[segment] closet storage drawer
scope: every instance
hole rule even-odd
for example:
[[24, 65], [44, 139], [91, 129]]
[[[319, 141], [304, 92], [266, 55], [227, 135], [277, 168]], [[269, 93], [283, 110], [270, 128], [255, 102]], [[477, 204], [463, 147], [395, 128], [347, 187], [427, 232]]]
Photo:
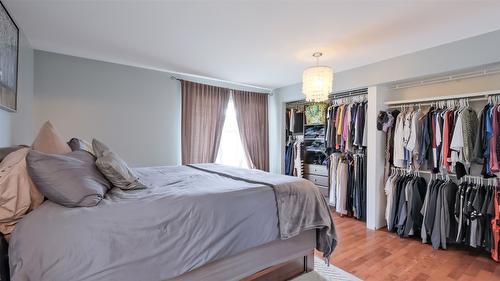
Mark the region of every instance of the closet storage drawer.
[[321, 165], [308, 164], [304, 165], [304, 171], [306, 174], [310, 174], [323, 176], [328, 177], [328, 170], [327, 166]]
[[325, 187], [328, 187], [328, 177], [326, 176], [321, 176], [309, 174], [305, 174], [305, 178], [311, 181], [317, 185]]

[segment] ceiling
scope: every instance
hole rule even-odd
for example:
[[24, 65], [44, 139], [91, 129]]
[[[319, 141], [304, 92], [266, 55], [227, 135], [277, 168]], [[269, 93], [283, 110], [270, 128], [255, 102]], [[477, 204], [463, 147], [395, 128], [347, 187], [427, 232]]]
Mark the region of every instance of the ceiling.
[[337, 72], [488, 32], [500, 29], [500, 1], [473, 1], [467, 0], [427, 1], [423, 0], [363, 1], [269, 1], [262, 0], [246, 1], [201, 1], [106, 1], [2, 0], [26, 35], [33, 47], [37, 49], [100, 60], [175, 72], [199, 75], [269, 88], [275, 88], [299, 82], [304, 68], [315, 63], [311, 55], [316, 51], [321, 51], [325, 54], [319, 63], [331, 66]]

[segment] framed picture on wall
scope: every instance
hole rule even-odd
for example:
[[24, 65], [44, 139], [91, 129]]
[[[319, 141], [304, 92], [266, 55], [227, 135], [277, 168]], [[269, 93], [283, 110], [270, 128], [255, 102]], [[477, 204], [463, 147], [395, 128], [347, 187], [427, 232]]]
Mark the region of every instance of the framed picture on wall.
[[0, 108], [9, 111], [13, 112], [17, 111], [17, 87], [18, 65], [19, 41], [19, 30], [17, 26], [1, 1], [0, 2]]

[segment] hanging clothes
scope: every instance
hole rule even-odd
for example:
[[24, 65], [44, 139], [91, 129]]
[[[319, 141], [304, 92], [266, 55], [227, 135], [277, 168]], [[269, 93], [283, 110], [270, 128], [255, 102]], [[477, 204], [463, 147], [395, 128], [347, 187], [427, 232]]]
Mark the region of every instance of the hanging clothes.
[[348, 177], [348, 165], [349, 167], [348, 160], [345, 156], [341, 156], [338, 160], [337, 170], [336, 173], [336, 202], [335, 207], [337, 212], [340, 214], [347, 215], [347, 199]]
[[364, 114], [363, 131], [362, 142], [362, 146], [366, 148], [368, 145], [368, 141], [367, 137], [368, 135], [367, 130], [368, 126], [367, 122], [368, 118], [368, 102], [364, 102]]
[[330, 178], [330, 205], [334, 206], [337, 212], [343, 215], [352, 215], [355, 219], [366, 221], [366, 194], [367, 190], [366, 179], [366, 167], [367, 169], [366, 155], [360, 152], [352, 154], [336, 152], [330, 155], [329, 180]]
[[493, 206], [488, 206], [487, 211], [488, 215], [493, 214], [491, 222], [492, 227], [491, 238], [489, 238], [491, 242], [491, 256], [496, 262], [500, 261], [500, 193], [498, 189], [498, 179], [496, 183], [497, 189], [496, 187], [492, 195], [493, 199]]
[[303, 139], [299, 139], [294, 143], [293, 148], [293, 153], [294, 157], [293, 160], [293, 164], [292, 175], [301, 178], [303, 177], [303, 152], [302, 154]]
[[[463, 105], [438, 108], [430, 107], [424, 109], [420, 108], [404, 108], [395, 118], [394, 126], [390, 132], [386, 134], [386, 150], [390, 154], [385, 158], [393, 160], [386, 161], [386, 168], [388, 163], [398, 168], [411, 168], [415, 170], [429, 169], [434, 173], [444, 172], [455, 173], [458, 162], [470, 174], [471, 163], [479, 159], [486, 159], [483, 164], [483, 174], [491, 176], [492, 173], [500, 170], [497, 157], [500, 153], [497, 149], [500, 145], [496, 140], [500, 140], [498, 123], [492, 120], [499, 120], [498, 106], [487, 105], [481, 113], [481, 121], [479, 125], [476, 112], [467, 105]], [[392, 114], [388, 110], [385, 114]]]
[[328, 108], [327, 115], [327, 127], [325, 136], [326, 146], [330, 148], [332, 148], [336, 147], [336, 127], [335, 127], [337, 115], [337, 110], [340, 108], [336, 106], [331, 106]]
[[294, 140], [289, 140], [288, 144], [285, 148], [285, 175], [296, 176], [302, 178], [303, 172], [303, 155], [302, 150], [303, 142], [303, 138], [298, 138]]
[[293, 128], [293, 133], [301, 133], [303, 132], [304, 118], [304, 112], [300, 111], [295, 111], [294, 114], [293, 121], [294, 119]]
[[393, 162], [392, 153], [394, 145], [394, 139], [393, 135], [394, 131], [395, 121], [400, 112], [397, 110], [390, 112], [380, 111], [377, 120], [377, 130], [385, 132], [386, 137], [385, 140], [385, 146], [384, 161], [385, 159], [384, 168], [384, 182], [386, 182], [388, 177], [390, 173], [390, 167], [393, 166]]
[[337, 172], [339, 160], [340, 156], [341, 158], [341, 153], [333, 153], [330, 155], [329, 166], [329, 184], [330, 188], [329, 195], [329, 203], [332, 207], [336, 207], [337, 189]]
[[402, 173], [392, 173], [387, 179], [384, 190], [387, 197], [387, 203], [385, 213], [385, 217], [387, 224], [388, 230], [397, 232], [401, 237], [408, 237], [420, 233], [420, 229], [422, 228], [423, 217], [420, 212], [423, 205], [426, 192], [426, 182], [424, 178], [419, 176]]
[[343, 215], [349, 215], [361, 220], [366, 220], [366, 158], [365, 154], [367, 143], [366, 139], [367, 135], [367, 101], [341, 100], [336, 100], [328, 107], [327, 114], [327, 120], [325, 137], [327, 150], [329, 151], [329, 174], [330, 192], [329, 201], [330, 205], [335, 207], [337, 212]]
[[402, 237], [407, 237], [416, 235], [421, 237], [423, 243], [430, 243], [434, 249], [446, 249], [453, 244], [458, 244], [480, 249], [491, 252], [494, 257], [496, 244], [495, 239], [495, 217], [499, 217], [498, 211], [495, 207], [495, 199], [498, 195], [498, 189], [495, 185], [481, 183], [471, 180], [468, 176], [457, 185], [453, 180], [433, 178], [427, 185], [422, 177], [399, 170], [393, 169], [385, 184], [384, 190], [387, 197], [387, 203], [385, 211], [385, 218], [388, 230], [395, 232]]
[[293, 143], [291, 143], [287, 145], [285, 149], [285, 175], [292, 175], [293, 163]]
[[366, 124], [367, 102], [350, 102], [352, 103], [338, 104], [334, 104], [329, 107], [327, 113], [327, 122], [325, 138], [327, 147], [334, 151], [347, 152], [355, 152], [355, 150], [366, 147], [367, 128]]
[[[395, 232], [401, 237], [420, 236], [423, 243], [430, 243], [434, 249], [445, 249], [456, 244], [491, 252], [493, 258], [499, 261], [500, 233], [500, 219], [499, 208], [494, 201], [498, 199], [498, 182], [493, 183], [491, 179], [487, 181], [469, 176], [471, 172], [475, 172], [480, 164], [482, 178], [493, 178], [500, 170], [500, 133], [499, 129], [500, 115], [500, 105], [490, 99], [478, 113], [465, 101], [455, 101], [439, 102], [432, 106], [424, 107], [419, 106], [401, 107], [399, 114], [393, 114], [396, 110], [381, 112], [378, 119], [387, 119], [388, 114], [394, 117], [394, 125], [385, 131], [386, 139], [386, 148], [384, 179], [384, 191], [386, 195], [385, 218], [388, 230]], [[427, 183], [415, 172], [405, 172], [409, 170], [427, 170], [431, 172], [431, 180]], [[457, 182], [449, 178], [452, 173], [458, 178]], [[434, 177], [438, 172], [442, 178]]]
[[351, 198], [352, 202], [352, 207], [353, 215], [356, 219], [364, 221], [366, 220], [366, 194], [367, 190], [366, 185], [366, 159], [365, 154], [357, 153], [353, 155], [353, 165], [352, 187], [353, 193]]

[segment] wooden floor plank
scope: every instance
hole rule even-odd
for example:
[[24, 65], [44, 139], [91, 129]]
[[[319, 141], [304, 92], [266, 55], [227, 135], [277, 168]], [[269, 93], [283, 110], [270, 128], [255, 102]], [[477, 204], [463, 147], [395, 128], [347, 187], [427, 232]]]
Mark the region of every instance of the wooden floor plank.
[[[403, 239], [395, 234], [383, 229], [375, 231], [366, 229], [365, 223], [346, 217], [341, 217], [333, 214], [339, 241], [337, 248], [331, 258], [331, 263], [365, 280], [399, 280], [430, 281], [435, 280], [464, 281], [479, 280], [483, 281], [494, 280], [500, 280], [500, 264], [493, 261], [487, 253], [462, 247], [450, 246], [448, 250], [433, 250], [429, 244], [422, 244], [420, 240], [411, 238]], [[319, 252], [315, 254], [320, 256]]]

